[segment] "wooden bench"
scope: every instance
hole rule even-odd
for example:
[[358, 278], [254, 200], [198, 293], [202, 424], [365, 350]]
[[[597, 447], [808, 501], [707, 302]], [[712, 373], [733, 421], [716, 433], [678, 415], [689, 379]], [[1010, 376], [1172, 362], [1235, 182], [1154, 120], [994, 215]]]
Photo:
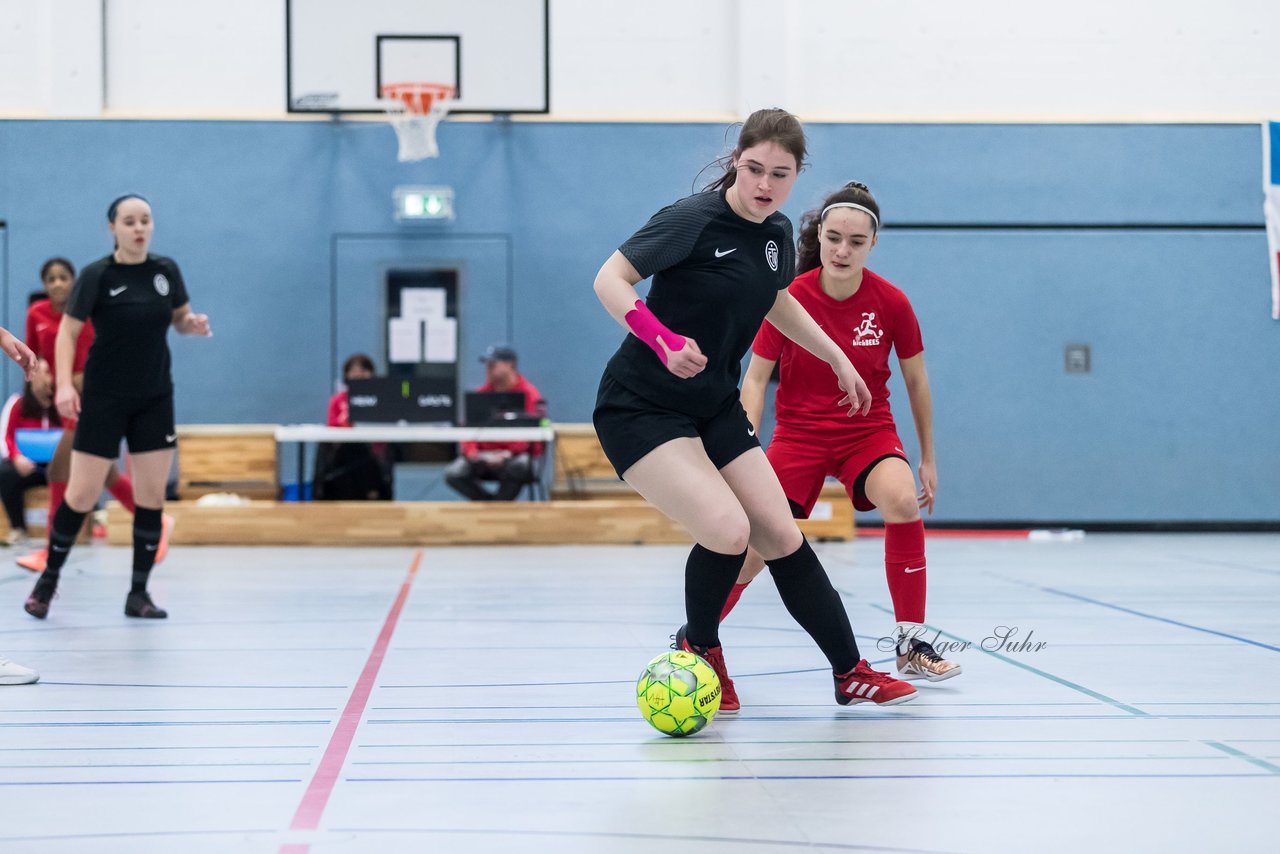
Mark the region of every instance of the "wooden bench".
[[[253, 499], [276, 499], [278, 490], [277, 455], [274, 435], [275, 425], [179, 425], [178, 490], [182, 499], [193, 500], [209, 493], [231, 492]], [[47, 488], [39, 487], [28, 490], [25, 495], [25, 505], [28, 510], [46, 510], [49, 501]], [[27, 528], [31, 536], [45, 536], [46, 524], [33, 522]], [[8, 532], [8, 522], [0, 513], [0, 536]]]
[[237, 494], [248, 498], [274, 500], [278, 495], [277, 447], [274, 436], [275, 425], [230, 424], [226, 425], [178, 425], [178, 492], [183, 500], [192, 500], [207, 494], [225, 492]]
[[592, 424], [588, 423], [555, 423], [555, 474], [551, 489], [551, 499], [575, 500], [639, 498], [630, 487], [619, 479], [604, 453]]
[[[592, 424], [586, 423], [555, 424], [555, 476], [551, 489], [552, 500], [581, 501], [643, 501], [629, 486], [620, 480], [605, 456]], [[801, 528], [810, 538], [846, 540], [855, 537], [854, 511], [842, 485], [830, 482], [825, 484], [810, 519], [801, 520]]]

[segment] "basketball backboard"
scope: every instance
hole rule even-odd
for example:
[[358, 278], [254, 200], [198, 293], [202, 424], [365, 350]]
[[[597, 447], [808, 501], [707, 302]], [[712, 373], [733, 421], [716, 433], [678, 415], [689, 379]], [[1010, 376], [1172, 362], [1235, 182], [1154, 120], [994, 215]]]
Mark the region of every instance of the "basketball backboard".
[[547, 113], [549, 109], [549, 0], [488, 0], [479, 3], [456, 0], [286, 0], [287, 110], [292, 113], [344, 113], [381, 112], [380, 93], [382, 85], [399, 82], [433, 82], [454, 86], [457, 97], [452, 113]]

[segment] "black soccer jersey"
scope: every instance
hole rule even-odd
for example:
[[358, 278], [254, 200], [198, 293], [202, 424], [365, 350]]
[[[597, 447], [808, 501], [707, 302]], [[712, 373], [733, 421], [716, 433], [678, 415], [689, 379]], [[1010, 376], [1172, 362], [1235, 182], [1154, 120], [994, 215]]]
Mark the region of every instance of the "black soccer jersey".
[[110, 255], [91, 263], [82, 270], [73, 289], [66, 313], [79, 320], [92, 319], [96, 333], [85, 368], [84, 385], [86, 394], [105, 394], [133, 398], [150, 398], [173, 392], [167, 334], [174, 310], [189, 302], [182, 276], [176, 263], [167, 257], [149, 254], [141, 264], [121, 264]]
[[787, 287], [794, 277], [795, 258], [791, 222], [778, 212], [758, 224], [734, 214], [722, 191], [707, 191], [681, 200], [659, 211], [619, 249], [643, 277], [654, 276], [646, 303], [654, 315], [673, 332], [693, 338], [708, 360], [706, 368], [694, 378], [682, 379], [670, 373], [655, 352], [634, 335], [628, 335], [606, 368], [616, 381], [638, 394], [666, 407], [704, 418], [716, 412], [737, 392], [742, 360], [764, 318], [774, 305], [778, 291]]

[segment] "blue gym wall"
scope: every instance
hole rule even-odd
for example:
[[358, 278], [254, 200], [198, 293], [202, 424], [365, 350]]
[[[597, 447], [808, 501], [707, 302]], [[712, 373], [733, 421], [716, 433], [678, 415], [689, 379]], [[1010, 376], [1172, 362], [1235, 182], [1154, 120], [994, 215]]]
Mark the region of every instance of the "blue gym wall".
[[[1261, 226], [1260, 131], [1255, 125], [811, 125], [811, 159], [785, 210], [793, 219], [850, 177], [866, 181], [879, 196], [887, 226], [870, 266], [906, 289], [921, 317], [933, 390], [941, 488], [936, 519], [956, 521], [1044, 521], [1280, 520], [1280, 325], [1269, 319], [1266, 243]], [[697, 124], [445, 123], [439, 160], [400, 165], [390, 128], [375, 123], [271, 122], [0, 121], [0, 219], [7, 220], [4, 323], [20, 330], [26, 297], [46, 256], [63, 253], [81, 265], [109, 251], [103, 213], [109, 200], [125, 190], [147, 194], [156, 212], [155, 251], [174, 256], [183, 268], [195, 307], [212, 316], [213, 340], [173, 339], [180, 422], [317, 422], [352, 337], [350, 319], [374, 316], [383, 298], [375, 262], [366, 287], [332, 279], [344, 246], [384, 247], [387, 260], [462, 259], [468, 309], [461, 328], [464, 382], [478, 381], [481, 367], [471, 359], [500, 329], [520, 351], [523, 369], [545, 392], [557, 421], [588, 421], [600, 369], [622, 334], [597, 304], [590, 283], [603, 259], [656, 209], [691, 190], [696, 173], [726, 146], [723, 127]], [[401, 226], [392, 219], [391, 191], [399, 184], [448, 184], [457, 192], [457, 219], [450, 224]], [[1087, 376], [1063, 373], [1063, 345], [1089, 343], [1094, 367]], [[909, 450], [915, 443], [904, 391], [895, 383], [892, 397]], [[510, 251], [509, 261], [479, 264], [475, 252]], [[362, 348], [381, 355], [372, 324], [370, 334]], [[1079, 229], [1071, 225], [1125, 225], [1133, 228]]]

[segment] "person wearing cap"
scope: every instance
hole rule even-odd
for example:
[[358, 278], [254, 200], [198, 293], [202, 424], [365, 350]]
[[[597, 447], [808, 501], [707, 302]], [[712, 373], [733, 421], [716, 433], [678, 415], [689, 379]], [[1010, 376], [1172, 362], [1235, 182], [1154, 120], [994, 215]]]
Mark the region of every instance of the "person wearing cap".
[[[510, 501], [515, 499], [523, 486], [534, 477], [533, 459], [543, 454], [542, 442], [462, 442], [460, 446], [460, 455], [446, 470], [445, 479], [451, 488], [473, 501]], [[519, 373], [517, 352], [507, 344], [489, 346], [481, 357], [486, 367], [486, 382], [475, 390], [479, 392], [522, 393], [524, 397], [526, 414], [540, 416], [545, 414], [545, 402], [537, 388]], [[496, 491], [491, 491], [481, 484], [497, 481]]]

